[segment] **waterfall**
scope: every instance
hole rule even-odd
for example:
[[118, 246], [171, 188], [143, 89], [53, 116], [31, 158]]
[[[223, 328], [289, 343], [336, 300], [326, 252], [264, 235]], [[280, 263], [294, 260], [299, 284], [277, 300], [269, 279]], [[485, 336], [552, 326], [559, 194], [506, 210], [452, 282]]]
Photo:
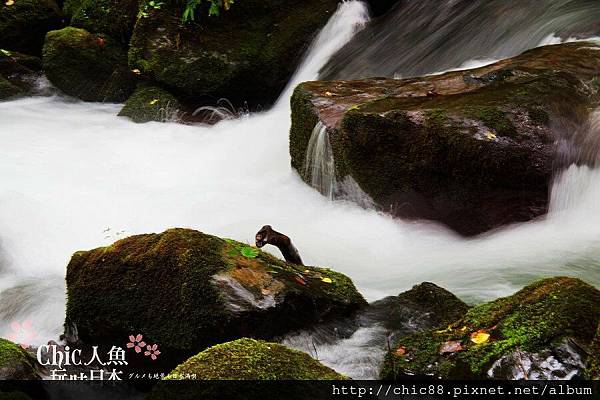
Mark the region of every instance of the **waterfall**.
[[373, 76], [394, 76], [411, 77], [449, 70], [475, 63], [481, 65], [487, 60], [497, 60], [514, 56], [526, 50], [542, 45], [560, 42], [560, 39], [588, 37], [600, 34], [597, 22], [600, 18], [600, 2], [587, 0], [522, 0], [509, 2], [505, 0], [417, 0], [397, 2], [396, 6], [384, 16], [375, 20], [332, 57], [321, 72], [324, 79], [349, 79]]
[[323, 195], [333, 201], [336, 187], [335, 166], [334, 159], [329, 139], [327, 128], [321, 121], [318, 121], [313, 130], [308, 144], [304, 164], [304, 175], [306, 180]]

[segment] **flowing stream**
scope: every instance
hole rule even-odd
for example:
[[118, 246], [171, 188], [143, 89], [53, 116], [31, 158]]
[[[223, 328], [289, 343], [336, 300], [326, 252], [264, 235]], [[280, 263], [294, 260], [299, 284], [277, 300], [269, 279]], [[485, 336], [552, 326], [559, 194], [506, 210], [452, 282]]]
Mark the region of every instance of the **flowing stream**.
[[[471, 304], [511, 293], [533, 280], [544, 276], [571, 275], [600, 286], [600, 171], [586, 166], [572, 166], [558, 176], [552, 188], [550, 214], [542, 220], [511, 226], [467, 241], [437, 224], [400, 221], [348, 201], [331, 201], [303, 182], [290, 167], [288, 136], [290, 125], [289, 97], [296, 83], [317, 78], [319, 69], [368, 21], [367, 9], [362, 2], [350, 1], [342, 4], [318, 37], [279, 101], [271, 110], [208, 126], [191, 126], [173, 123], [135, 124], [117, 115], [120, 105], [84, 103], [57, 95], [32, 97], [0, 104], [0, 337], [15, 333], [26, 320], [32, 344], [44, 343], [60, 336], [65, 310], [65, 268], [73, 252], [102, 246], [129, 235], [161, 231], [173, 227], [187, 227], [252, 243], [256, 231], [266, 223], [292, 237], [306, 264], [327, 266], [349, 275], [369, 301], [396, 294], [424, 281], [431, 281], [448, 289]], [[351, 350], [365, 341], [346, 343]], [[353, 375], [351, 365], [343, 370]]]

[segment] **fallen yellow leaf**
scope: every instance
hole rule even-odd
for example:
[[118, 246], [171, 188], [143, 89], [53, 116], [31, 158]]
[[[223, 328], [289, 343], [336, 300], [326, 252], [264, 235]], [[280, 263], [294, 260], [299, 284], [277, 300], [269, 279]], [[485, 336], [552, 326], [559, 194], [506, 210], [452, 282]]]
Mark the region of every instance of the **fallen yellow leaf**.
[[488, 342], [490, 335], [489, 333], [483, 331], [479, 331], [471, 334], [471, 336], [470, 340], [474, 343], [478, 344], [482, 344]]
[[487, 133], [486, 131], [486, 136], [488, 140], [494, 140], [496, 137], [496, 135], [490, 131], [488, 131]]
[[148, 104], [152, 105], [156, 105], [154, 104], [158, 103], [159, 100], [157, 99], [155, 99], [149, 102], [151, 103]]
[[325, 96], [331, 97], [332, 95], [332, 93], [328, 91], [326, 91], [325, 94]]
[[329, 278], [322, 278], [322, 281], [325, 283], [329, 283], [330, 285], [333, 281]]

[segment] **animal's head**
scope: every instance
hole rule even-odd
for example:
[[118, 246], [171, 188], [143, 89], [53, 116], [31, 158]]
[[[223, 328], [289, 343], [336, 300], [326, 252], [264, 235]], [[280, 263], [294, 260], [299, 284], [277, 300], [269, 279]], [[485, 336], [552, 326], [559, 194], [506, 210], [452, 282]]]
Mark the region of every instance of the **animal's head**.
[[273, 228], [269, 225], [265, 225], [256, 233], [255, 238], [256, 245], [259, 249], [269, 243], [269, 241], [273, 233]]

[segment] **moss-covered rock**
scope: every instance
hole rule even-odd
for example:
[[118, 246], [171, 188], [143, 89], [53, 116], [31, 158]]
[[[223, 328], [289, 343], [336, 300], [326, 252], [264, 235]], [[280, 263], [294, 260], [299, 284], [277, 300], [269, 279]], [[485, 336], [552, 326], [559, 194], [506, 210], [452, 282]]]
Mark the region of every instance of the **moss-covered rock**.
[[[344, 380], [348, 378], [323, 365], [305, 353], [288, 348], [280, 344], [244, 338], [214, 346], [190, 358], [176, 368], [158, 384], [154, 388], [149, 397], [150, 400], [158, 400], [176, 398], [180, 400], [237, 398], [242, 392], [244, 399], [258, 400], [271, 397], [290, 399], [326, 398], [330, 393], [330, 388], [317, 385], [278, 385], [276, 396], [271, 396], [274, 388], [268, 381], [277, 380]], [[194, 384], [184, 384], [180, 380], [196, 380]], [[211, 384], [203, 384], [197, 380], [210, 380]], [[235, 385], [227, 384], [228, 380], [238, 380]]]
[[126, 51], [113, 39], [103, 34], [92, 34], [83, 29], [69, 27], [61, 30], [48, 32], [43, 52], [43, 66], [47, 77], [55, 86], [67, 94], [88, 101], [122, 102], [127, 99], [135, 88], [135, 75], [127, 68], [126, 57]]
[[35, 380], [40, 379], [38, 374], [36, 361], [23, 349], [20, 346], [5, 339], [0, 338], [0, 380]]
[[18, 95], [24, 94], [31, 91], [34, 87], [35, 80], [38, 76], [41, 69], [41, 59], [37, 57], [24, 54], [3, 49], [0, 49], [0, 98], [9, 98]]
[[82, 0], [64, 0], [62, 9], [65, 16], [69, 18], [71, 18], [78, 10], [81, 6], [82, 2]]
[[217, 345], [207, 349], [189, 359], [174, 369], [165, 379], [170, 380], [185, 379], [193, 374], [200, 380], [334, 380], [346, 378], [331, 369], [321, 364], [305, 353], [288, 348], [280, 344], [245, 338]]
[[67, 296], [66, 329], [76, 328], [81, 342], [107, 345], [124, 340], [131, 334], [142, 333], [146, 343], [158, 343], [161, 353], [157, 363], [164, 367], [173, 366], [208, 346], [246, 336], [266, 339], [328, 319], [347, 316], [366, 304], [348, 277], [328, 269], [290, 265], [251, 246], [186, 229], [172, 229], [160, 234], [138, 235], [121, 240], [110, 246], [74, 254], [67, 268]]
[[93, 33], [104, 33], [120, 41], [124, 44], [128, 44], [130, 38], [136, 21], [139, 9], [139, 0], [85, 0], [75, 3], [70, 1], [66, 6], [72, 14], [71, 26], [82, 28]]
[[449, 324], [462, 317], [468, 309], [467, 305], [452, 293], [430, 282], [424, 282], [397, 296], [388, 297], [370, 304], [364, 313], [370, 319], [382, 324], [391, 332], [404, 333], [407, 325], [411, 325], [412, 333], [416, 329], [422, 330]]
[[[527, 378], [530, 372], [535, 376], [545, 376], [543, 369], [543, 361], [548, 359], [561, 360], [561, 352], [567, 353], [572, 358], [581, 358], [569, 343], [579, 343], [584, 346], [590, 345], [600, 318], [600, 291], [576, 278], [558, 277], [539, 281], [526, 287], [514, 295], [474, 307], [467, 312], [464, 317], [454, 322], [444, 329], [434, 329], [401, 338], [394, 344], [394, 351], [387, 355], [381, 374], [382, 379], [397, 379], [408, 375], [429, 376], [445, 378]], [[578, 361], [569, 363], [569, 376], [583, 371], [582, 365]], [[521, 358], [537, 362], [541, 365], [519, 364]], [[512, 357], [514, 353], [521, 357]]]
[[0, 73], [6, 76], [13, 74], [24, 73], [28, 73], [40, 71], [42, 68], [42, 60], [38, 57], [4, 49], [0, 49]]
[[0, 48], [16, 51], [29, 54], [40, 55], [45, 36], [48, 31], [59, 28], [62, 20], [62, 14], [59, 7], [54, 0], [18, 0], [9, 6], [3, 4], [0, 8]]
[[[292, 126], [290, 134], [290, 150], [292, 166], [299, 171], [304, 171], [307, 148], [313, 130], [318, 120], [326, 126], [335, 162], [335, 171], [339, 182], [351, 176], [381, 209], [401, 217], [438, 220], [466, 235], [477, 234], [503, 224], [529, 220], [547, 212], [549, 187], [557, 161], [555, 144], [558, 136], [570, 141], [568, 123], [580, 123], [587, 118], [589, 108], [597, 103], [596, 91], [599, 87], [600, 53], [595, 45], [588, 43], [570, 43], [533, 49], [517, 57], [478, 69], [446, 73], [442, 75], [400, 80], [376, 78], [353, 81], [319, 81], [299, 84], [292, 98]], [[311, 177], [302, 176], [309, 183]]]
[[235, 3], [229, 11], [221, 13], [220, 17], [206, 17], [204, 11], [200, 13], [198, 23], [181, 24], [182, 9], [177, 7], [164, 7], [159, 10], [151, 10], [148, 17], [138, 19], [131, 42], [129, 57], [131, 69], [138, 69], [180, 97], [186, 97], [193, 101], [214, 102], [220, 98], [226, 98], [239, 106], [246, 100], [251, 107], [269, 104], [275, 100], [293, 73], [303, 52], [319, 28], [323, 26], [336, 8], [337, 0], [308, 0], [300, 2], [289, 0], [246, 0]]
[[19, 87], [13, 84], [6, 79], [0, 74], [0, 100], [4, 100], [12, 98], [19, 95], [24, 94], [24, 91]]
[[126, 102], [119, 115], [127, 117], [137, 123], [141, 123], [153, 121], [164, 122], [177, 120], [181, 112], [182, 107], [178, 100], [169, 92], [159, 87], [148, 84], [141, 84]]
[[587, 361], [588, 365], [587, 374], [588, 379], [600, 380], [600, 325], [599, 323], [596, 335], [592, 343], [590, 351], [590, 355]]

